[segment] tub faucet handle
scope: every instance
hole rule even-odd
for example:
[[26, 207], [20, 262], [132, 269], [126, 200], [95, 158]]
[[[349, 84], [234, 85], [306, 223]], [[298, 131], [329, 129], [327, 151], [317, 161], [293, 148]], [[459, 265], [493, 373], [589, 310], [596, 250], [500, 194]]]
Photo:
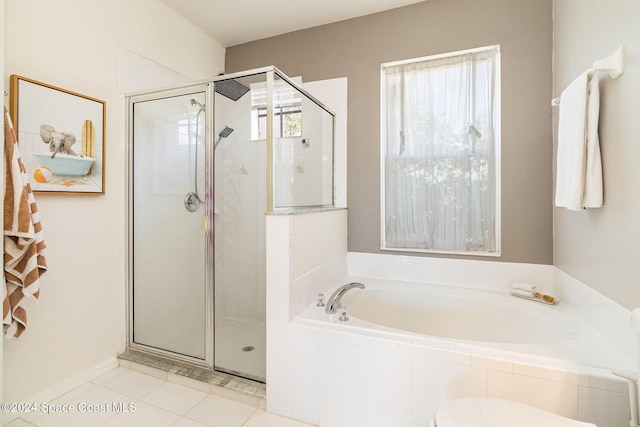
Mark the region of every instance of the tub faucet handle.
[[341, 307], [340, 312], [341, 314], [338, 320], [341, 321], [345, 322], [349, 320], [347, 307]]
[[320, 307], [324, 307], [326, 305], [324, 302], [324, 295], [323, 293], [319, 293], [317, 299], [316, 306]]

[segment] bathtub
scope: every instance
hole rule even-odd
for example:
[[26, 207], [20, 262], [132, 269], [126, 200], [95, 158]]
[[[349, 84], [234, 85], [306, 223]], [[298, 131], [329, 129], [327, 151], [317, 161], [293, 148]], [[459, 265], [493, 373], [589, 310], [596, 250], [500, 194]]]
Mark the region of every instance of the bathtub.
[[[352, 289], [342, 297], [342, 305], [347, 308], [349, 320], [345, 322], [338, 320], [341, 314], [327, 315], [322, 307], [311, 305], [296, 317], [295, 322], [300, 324], [383, 339], [511, 361], [554, 367], [573, 365], [574, 370], [594, 368], [608, 372], [613, 369], [635, 371], [635, 363], [593, 330], [571, 311], [571, 307], [561, 301], [553, 306], [512, 296], [504, 292], [419, 283], [400, 282], [374, 278], [351, 277], [341, 282], [337, 287], [350, 282], [362, 282], [367, 289]], [[335, 288], [326, 293], [326, 299]]]
[[62, 153], [58, 153], [52, 158], [50, 154], [33, 152], [30, 154], [38, 165], [46, 166], [51, 170], [53, 174], [60, 175], [79, 176], [88, 175], [95, 160], [94, 158], [88, 157], [70, 155]]

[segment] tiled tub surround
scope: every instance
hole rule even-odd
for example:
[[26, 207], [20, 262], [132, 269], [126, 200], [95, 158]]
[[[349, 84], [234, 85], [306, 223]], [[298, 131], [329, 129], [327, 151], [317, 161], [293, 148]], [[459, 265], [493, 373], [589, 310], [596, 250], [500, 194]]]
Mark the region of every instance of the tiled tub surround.
[[[323, 309], [311, 306], [292, 322], [295, 347], [304, 346], [305, 350], [288, 349], [295, 357], [288, 361], [298, 367], [289, 379], [291, 388], [299, 387], [319, 402], [319, 422], [321, 426], [361, 425], [362, 414], [351, 418], [353, 410], [366, 410], [367, 425], [426, 425], [433, 412], [449, 398], [479, 396], [506, 398], [542, 408], [565, 416], [595, 422], [602, 427], [628, 424], [628, 398], [625, 394], [626, 383], [614, 378], [607, 370], [588, 367], [610, 362], [614, 368], [632, 370], [634, 364], [585, 325], [557, 325], [561, 335], [566, 331], [577, 336], [576, 340], [561, 341], [539, 337], [532, 343], [483, 343], [427, 336], [383, 328], [359, 319], [354, 310], [346, 323], [337, 320], [337, 315], [327, 316]], [[616, 414], [594, 412], [593, 396], [605, 392], [607, 408], [620, 408], [616, 423]], [[544, 312], [555, 308], [519, 299], [514, 301], [514, 310], [526, 309], [527, 303]], [[399, 286], [409, 286], [401, 283], [351, 277], [372, 287], [392, 283]], [[504, 319], [504, 327], [509, 328], [519, 320], [512, 316]], [[562, 320], [564, 316], [556, 314], [553, 320]], [[489, 340], [494, 331], [485, 331]], [[333, 414], [334, 418], [324, 419], [328, 414]], [[430, 293], [432, 297], [438, 298], [438, 293]], [[295, 354], [305, 354], [299, 360]], [[483, 323], [483, 318], [479, 317], [476, 322]], [[494, 335], [503, 335], [503, 330]]]
[[520, 298], [498, 292], [430, 284], [405, 282], [349, 276], [346, 281], [363, 283], [367, 287], [362, 290], [352, 290], [343, 295], [341, 301], [343, 306], [348, 308], [348, 322], [340, 321], [341, 312], [328, 316], [323, 307], [309, 306], [294, 319], [295, 323], [342, 332], [360, 333], [398, 342], [417, 344], [503, 359], [507, 358], [524, 362], [564, 367], [571, 365], [601, 367], [625, 371], [635, 370], [635, 364], [599, 334], [578, 318], [562, 303], [553, 306]]
[[[309, 237], [309, 230], [341, 230], [343, 218], [335, 212], [321, 212], [304, 216], [272, 216], [267, 218], [267, 256], [267, 411], [323, 426], [337, 427], [348, 426], [426, 426], [435, 410], [449, 399], [466, 396], [486, 396], [506, 398], [535, 406], [569, 417], [594, 422], [600, 427], [628, 426], [629, 406], [626, 382], [613, 376], [607, 368], [591, 367], [572, 361], [462, 344], [449, 340], [389, 333], [345, 325], [315, 324], [296, 317], [301, 310], [312, 305], [320, 291], [328, 296], [331, 289], [348, 281], [350, 277], [367, 277], [485, 289], [506, 293], [514, 281], [535, 282], [540, 292], [560, 296], [570, 314], [589, 314], [585, 320], [593, 329], [615, 342], [608, 350], [635, 370], [635, 337], [629, 326], [629, 312], [567, 277], [552, 266], [410, 257], [391, 255], [346, 253], [346, 236], [315, 232]], [[589, 350], [599, 354], [601, 348]]]
[[449, 399], [468, 396], [505, 398], [536, 406], [564, 416], [594, 422], [600, 427], [627, 426], [629, 418], [627, 385], [602, 371], [573, 364], [549, 363], [542, 359], [528, 363], [511, 354], [487, 356], [480, 352], [450, 350], [444, 342], [428, 345], [370, 336], [360, 333], [332, 331], [300, 325], [291, 325], [291, 329], [280, 337], [283, 353], [269, 361], [268, 410], [324, 426], [426, 426], [436, 409]]

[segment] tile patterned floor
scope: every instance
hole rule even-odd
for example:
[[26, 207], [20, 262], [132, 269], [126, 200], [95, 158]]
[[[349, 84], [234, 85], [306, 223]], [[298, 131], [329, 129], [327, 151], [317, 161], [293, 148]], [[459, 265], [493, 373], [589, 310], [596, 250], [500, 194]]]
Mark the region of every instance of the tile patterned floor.
[[[38, 404], [37, 411], [27, 414], [6, 424], [7, 427], [22, 427], [26, 426], [47, 427], [91, 427], [95, 426], [116, 427], [160, 427], [164, 426], [187, 427], [307, 427], [311, 425], [267, 413], [264, 409], [164, 380], [127, 368], [119, 367], [89, 382], [54, 400], [47, 405]], [[48, 415], [44, 409], [51, 410]]]

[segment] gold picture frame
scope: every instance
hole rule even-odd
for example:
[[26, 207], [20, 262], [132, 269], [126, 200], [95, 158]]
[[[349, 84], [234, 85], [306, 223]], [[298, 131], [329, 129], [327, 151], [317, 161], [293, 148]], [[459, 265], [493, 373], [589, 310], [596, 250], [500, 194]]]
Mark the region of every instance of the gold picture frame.
[[105, 195], [105, 139], [106, 105], [104, 101], [17, 75], [10, 75], [10, 113], [17, 136], [20, 152], [32, 190], [36, 193], [92, 194]]

